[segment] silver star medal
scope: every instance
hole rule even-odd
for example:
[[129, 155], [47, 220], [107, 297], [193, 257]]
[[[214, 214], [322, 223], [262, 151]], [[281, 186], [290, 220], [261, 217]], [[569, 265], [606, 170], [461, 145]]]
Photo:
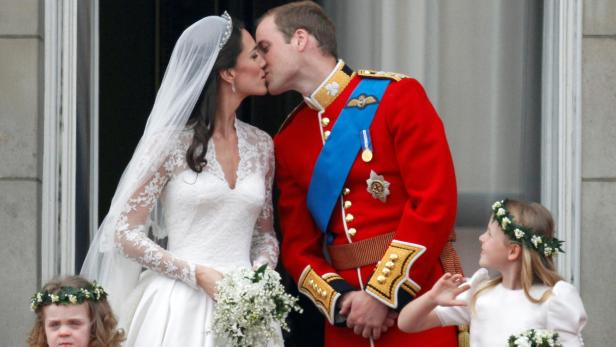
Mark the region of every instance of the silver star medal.
[[386, 202], [387, 197], [390, 193], [389, 189], [390, 183], [386, 181], [382, 175], [379, 175], [371, 169], [370, 177], [366, 180], [367, 184], [367, 191], [371, 194], [373, 198], [380, 200], [382, 202]]

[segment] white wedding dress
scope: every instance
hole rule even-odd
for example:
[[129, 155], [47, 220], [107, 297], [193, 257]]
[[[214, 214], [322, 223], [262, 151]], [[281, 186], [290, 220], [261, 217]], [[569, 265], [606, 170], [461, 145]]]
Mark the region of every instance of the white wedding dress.
[[[214, 336], [211, 329], [216, 302], [195, 284], [195, 264], [208, 266], [224, 273], [240, 267], [252, 267], [265, 264], [275, 267], [278, 255], [278, 244], [273, 229], [271, 186], [274, 172], [273, 144], [271, 138], [260, 130], [236, 119], [235, 123], [240, 157], [235, 188], [230, 187], [217, 160], [213, 141], [209, 141], [206, 157], [207, 164], [198, 175], [186, 165], [186, 151], [192, 140], [192, 130], [184, 131], [161, 168], [132, 196], [122, 214], [115, 236], [115, 244], [122, 254], [148, 269], [141, 274], [137, 287], [126, 300], [120, 312], [120, 325], [127, 329], [126, 346], [214, 346]], [[146, 236], [147, 219], [158, 200], [162, 209], [163, 236], [168, 236], [167, 250], [161, 247]]]

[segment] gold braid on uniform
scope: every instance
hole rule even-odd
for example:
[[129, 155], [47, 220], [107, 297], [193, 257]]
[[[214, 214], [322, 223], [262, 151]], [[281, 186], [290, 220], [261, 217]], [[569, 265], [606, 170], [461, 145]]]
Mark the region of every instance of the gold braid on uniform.
[[[452, 230], [448, 240], [440, 254], [440, 258], [441, 264], [445, 273], [458, 274], [463, 275], [463, 271], [460, 259], [453, 245], [456, 240], [456, 236], [455, 231]], [[461, 325], [457, 326], [458, 334], [458, 347], [470, 347], [470, 338], [468, 325]]]
[[340, 308], [336, 305], [339, 298], [345, 293], [354, 290], [342, 277], [334, 273], [326, 273], [320, 277], [308, 264], [302, 273], [298, 282], [298, 288], [300, 292], [307, 296], [326, 317], [331, 325], [344, 326], [345, 322], [337, 317], [337, 312]]
[[441, 264], [443, 268], [443, 272], [448, 273], [455, 274], [459, 274], [463, 275], [463, 271], [460, 258], [455, 249], [453, 244], [456, 240], [456, 236], [455, 231], [452, 231], [446, 244], [441, 252], [440, 257]]
[[393, 240], [375, 270], [366, 287], [366, 292], [374, 297], [386, 305], [398, 311], [407, 303], [416, 297], [421, 287], [408, 277], [412, 265], [426, 249], [424, 246], [416, 244], [395, 240]]

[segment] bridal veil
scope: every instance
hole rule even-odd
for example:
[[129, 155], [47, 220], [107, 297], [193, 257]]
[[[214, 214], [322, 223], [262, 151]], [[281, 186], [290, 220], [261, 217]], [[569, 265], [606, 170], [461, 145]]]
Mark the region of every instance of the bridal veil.
[[[161, 167], [175, 144], [175, 140], [184, 129], [194, 107], [210, 74], [220, 51], [230, 36], [232, 28], [231, 18], [226, 12], [221, 16], [209, 16], [198, 21], [185, 30], [176, 43], [142, 136], [128, 165], [122, 175], [107, 214], [91, 242], [90, 247], [81, 271], [81, 275], [100, 284], [110, 293], [109, 300], [114, 310], [118, 310], [121, 306], [122, 302], [136, 285], [141, 271], [141, 265], [121, 255], [114, 245], [114, 237], [121, 221], [120, 217], [132, 195], [145, 184], [150, 177]], [[152, 228], [157, 237], [165, 237], [165, 232], [163, 226], [152, 220]]]

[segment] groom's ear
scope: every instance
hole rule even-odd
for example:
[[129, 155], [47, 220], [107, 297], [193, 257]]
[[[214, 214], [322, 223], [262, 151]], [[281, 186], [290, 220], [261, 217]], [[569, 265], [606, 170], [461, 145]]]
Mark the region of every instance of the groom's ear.
[[220, 78], [227, 82], [231, 84], [233, 81], [235, 77], [235, 72], [233, 68], [228, 68], [230, 69], [224, 69], [219, 72], [219, 74]]
[[292, 39], [292, 43], [300, 52], [305, 50], [308, 45], [309, 41], [310, 34], [306, 30], [302, 28], [298, 28], [295, 32]]

